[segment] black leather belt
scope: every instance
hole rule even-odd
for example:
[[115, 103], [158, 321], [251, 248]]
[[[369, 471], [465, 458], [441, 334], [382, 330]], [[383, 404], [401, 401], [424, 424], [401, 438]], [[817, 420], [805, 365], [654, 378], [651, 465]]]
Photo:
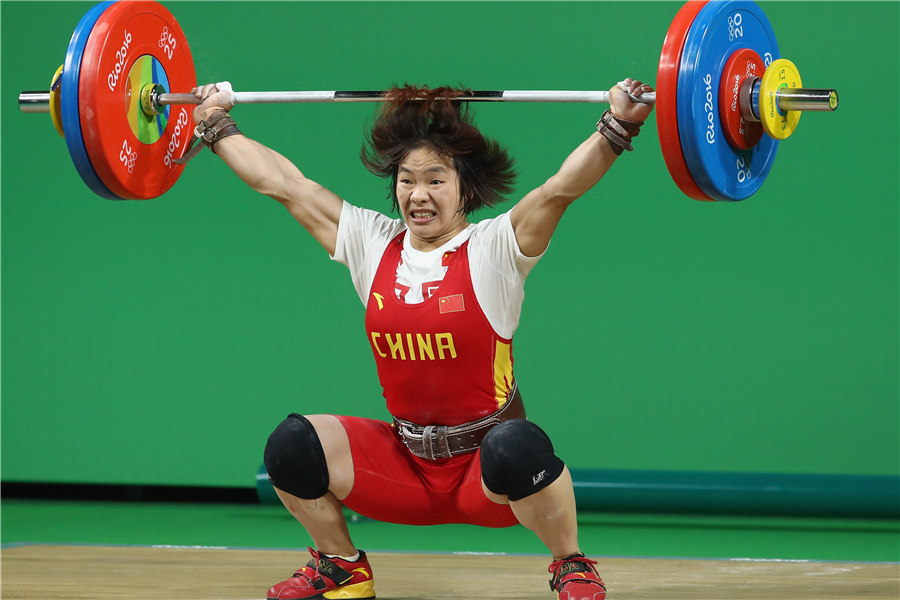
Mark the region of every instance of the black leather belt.
[[400, 438], [413, 455], [430, 460], [447, 458], [475, 451], [480, 447], [481, 442], [489, 430], [502, 421], [525, 418], [524, 405], [516, 383], [514, 382], [507, 401], [499, 410], [478, 420], [454, 426], [438, 425], [421, 425], [394, 417], [392, 425]]

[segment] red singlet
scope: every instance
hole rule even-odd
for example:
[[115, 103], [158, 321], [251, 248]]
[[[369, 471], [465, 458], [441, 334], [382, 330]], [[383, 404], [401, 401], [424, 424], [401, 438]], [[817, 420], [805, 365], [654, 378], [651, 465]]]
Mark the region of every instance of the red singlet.
[[[497, 410], [506, 401], [512, 382], [511, 341], [496, 335], [473, 292], [468, 261], [467, 242], [444, 258], [450, 262], [444, 280], [434, 283], [421, 304], [404, 304], [395, 294], [396, 270], [400, 260], [404, 231], [387, 245], [372, 285], [366, 313], [366, 328], [390, 414], [420, 424], [454, 425], [478, 419]], [[349, 435], [356, 482], [349, 496], [342, 501], [350, 509], [380, 521], [419, 525], [446, 523], [466, 523], [503, 528], [518, 523], [510, 508], [487, 500], [481, 487], [480, 451], [447, 459], [427, 460], [411, 455], [387, 422], [353, 417], [338, 417]]]
[[400, 257], [405, 232], [397, 236], [388, 244], [374, 278], [366, 311], [366, 327], [390, 415], [421, 424], [457, 425], [475, 420], [494, 412], [505, 403], [512, 385], [512, 355], [511, 340], [502, 338], [494, 331], [477, 300], [472, 285], [468, 260], [468, 241], [444, 257], [449, 266], [442, 281], [423, 284], [432, 287], [423, 294], [424, 302], [406, 305], [396, 294], [396, 272]]

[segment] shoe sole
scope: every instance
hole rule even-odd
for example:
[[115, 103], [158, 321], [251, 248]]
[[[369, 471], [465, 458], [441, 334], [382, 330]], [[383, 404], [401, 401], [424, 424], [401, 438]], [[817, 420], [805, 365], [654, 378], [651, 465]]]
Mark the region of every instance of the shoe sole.
[[[372, 581], [366, 581], [346, 586], [318, 595], [308, 597], [302, 600], [371, 600], [376, 598], [374, 590], [374, 585]], [[280, 599], [267, 597], [267, 600], [278, 600]]]

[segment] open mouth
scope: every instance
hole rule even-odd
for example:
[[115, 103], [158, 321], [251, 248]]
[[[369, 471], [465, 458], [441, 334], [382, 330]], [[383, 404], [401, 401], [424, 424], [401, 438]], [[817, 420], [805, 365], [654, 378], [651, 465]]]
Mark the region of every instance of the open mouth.
[[436, 213], [434, 211], [422, 209], [418, 209], [410, 212], [410, 217], [414, 222], [418, 223], [422, 223], [427, 222], [432, 220], [436, 217]]

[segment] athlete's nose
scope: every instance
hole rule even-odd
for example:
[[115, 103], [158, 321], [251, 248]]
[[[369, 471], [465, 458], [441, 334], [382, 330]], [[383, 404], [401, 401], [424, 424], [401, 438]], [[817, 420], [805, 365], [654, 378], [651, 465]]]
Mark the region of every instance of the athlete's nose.
[[413, 189], [410, 195], [410, 198], [413, 202], [420, 203], [428, 200], [429, 196], [425, 186], [420, 185], [416, 185]]

